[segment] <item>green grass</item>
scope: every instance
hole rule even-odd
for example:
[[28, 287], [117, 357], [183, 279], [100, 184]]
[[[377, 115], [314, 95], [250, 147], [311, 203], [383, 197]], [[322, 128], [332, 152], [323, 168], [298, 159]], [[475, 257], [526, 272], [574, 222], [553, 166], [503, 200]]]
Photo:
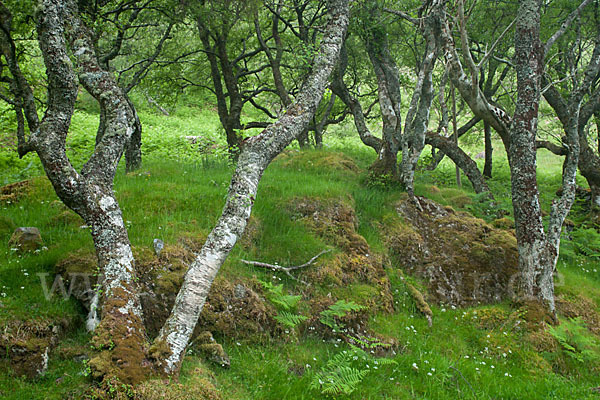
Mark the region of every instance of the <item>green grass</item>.
[[[523, 338], [527, 330], [510, 327], [481, 328], [477, 316], [487, 312], [515, 312], [509, 304], [461, 309], [433, 305], [434, 325], [430, 329], [405, 291], [404, 283], [392, 269], [389, 273], [397, 309], [396, 313], [371, 315], [370, 325], [375, 333], [398, 341], [397, 365], [369, 365], [369, 372], [355, 392], [341, 399], [538, 399], [595, 398], [590, 388], [598, 386], [597, 369], [572, 363], [557, 367], [556, 358], [565, 358], [559, 353], [539, 354]], [[241, 264], [240, 258], [290, 265], [301, 264], [328, 246], [322, 240], [290, 217], [289, 208], [296, 197], [352, 198], [359, 222], [358, 230], [376, 253], [386, 251], [376, 224], [394, 213], [394, 205], [403, 194], [396, 188], [369, 188], [364, 184], [367, 168], [376, 155], [342, 129], [353, 129], [346, 124], [326, 135], [326, 149], [299, 153], [294, 149], [270, 165], [261, 182], [252, 216], [261, 224], [256, 242], [250, 247], [236, 246], [220, 272], [226, 278], [255, 276], [267, 281], [274, 273]], [[168, 118], [142, 109], [144, 128], [144, 166], [140, 171], [127, 175], [120, 169], [115, 182], [115, 193], [121, 205], [133, 246], [150, 248], [157, 237], [173, 245], [183, 234], [206, 235], [220, 215], [232, 169], [223, 153], [202, 155], [186, 142], [185, 135], [205, 135], [223, 145], [215, 113], [205, 108], [181, 107]], [[83, 311], [74, 301], [55, 297], [46, 301], [37, 273], [52, 273], [56, 261], [80, 248], [93, 249], [89, 231], [77, 223], [56, 222], [57, 216], [64, 212], [46, 178], [35, 178], [28, 195], [15, 204], [2, 204], [0, 226], [0, 293], [0, 325], [14, 319], [59, 318], [64, 315], [81, 316]], [[224, 346], [231, 359], [231, 369], [224, 370], [192, 355], [185, 358], [181, 380], [187, 383], [198, 365], [211, 370], [224, 399], [312, 399], [325, 397], [309, 387], [314, 375], [337, 353], [348, 349], [345, 344], [307, 333], [296, 342], [278, 338], [262, 343], [239, 342], [234, 338], [224, 338]], [[0, 397], [10, 399], [62, 399], [70, 393], [80, 393], [90, 382], [84, 375], [85, 365], [53, 352], [47, 375], [32, 382], [15, 377], [1, 368], [7, 361], [0, 362]], [[419, 171], [416, 192], [457, 208], [468, 199], [477, 202], [465, 178], [463, 188], [456, 188], [453, 163], [445, 159], [436, 171]], [[580, 254], [558, 263], [562, 278], [556, 292], [582, 294], [600, 304], [600, 277], [596, 260]], [[78, 167], [92, 151], [96, 120], [93, 108], [76, 112], [69, 141], [69, 155]], [[10, 182], [42, 174], [34, 154], [20, 160], [6, 148], [0, 151], [0, 182]], [[539, 152], [539, 180], [544, 210], [549, 210], [551, 200], [560, 183], [561, 160], [548, 153]], [[48, 250], [21, 256], [6, 245], [13, 226], [39, 226]], [[489, 182], [500, 207], [510, 211], [510, 183], [505, 156], [499, 143], [495, 147], [494, 179]], [[90, 338], [77, 323], [64, 340], [82, 348]], [[349, 158], [362, 170], [355, 172], [342, 168], [323, 167], [319, 163], [330, 156], [334, 163]], [[299, 290], [295, 283], [282, 275], [287, 290], [295, 295]], [[473, 145], [465, 145], [473, 155], [477, 148]]]

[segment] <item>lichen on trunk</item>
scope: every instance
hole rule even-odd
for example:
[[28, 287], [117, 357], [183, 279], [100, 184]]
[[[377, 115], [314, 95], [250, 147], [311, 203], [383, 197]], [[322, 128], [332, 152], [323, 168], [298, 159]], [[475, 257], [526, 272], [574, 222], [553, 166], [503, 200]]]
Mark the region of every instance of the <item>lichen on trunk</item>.
[[349, 20], [348, 0], [331, 0], [328, 2], [330, 19], [312, 70], [296, 100], [279, 120], [257, 136], [244, 141], [235, 171], [231, 181], [224, 210], [215, 227], [185, 276], [182, 287], [177, 297], [172, 311], [150, 351], [162, 371], [166, 374], [174, 374], [178, 373], [185, 351], [213, 281], [229, 253], [242, 234], [249, 218], [255, 198], [259, 181], [270, 162], [302, 132], [310, 122], [320, 101], [330, 74], [336, 62]]

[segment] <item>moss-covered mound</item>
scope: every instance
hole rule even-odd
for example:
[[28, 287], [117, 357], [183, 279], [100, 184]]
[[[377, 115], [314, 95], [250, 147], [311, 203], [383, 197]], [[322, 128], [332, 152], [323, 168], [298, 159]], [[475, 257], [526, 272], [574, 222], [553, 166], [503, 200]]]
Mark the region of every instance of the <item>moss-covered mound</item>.
[[303, 276], [307, 281], [326, 289], [335, 299], [350, 299], [365, 307], [370, 311], [380, 310], [389, 312], [393, 311], [393, 299], [388, 278], [385, 270], [382, 256], [372, 252], [365, 238], [357, 232], [358, 222], [351, 199], [337, 199], [299, 198], [292, 201], [288, 207], [293, 218], [301, 221], [328, 244], [336, 247], [340, 252], [336, 254], [330, 259], [325, 259], [314, 266], [309, 267]]
[[9, 368], [12, 374], [17, 377], [24, 376], [28, 378], [34, 378], [44, 374], [48, 366], [49, 353], [57, 344], [62, 335], [73, 327], [75, 321], [68, 318], [57, 320], [52, 320], [45, 318], [40, 318], [33, 320], [13, 320], [5, 323], [0, 332], [0, 357], [7, 356], [7, 362], [0, 362], [0, 366]]
[[415, 202], [405, 199], [400, 201], [395, 207], [399, 216], [388, 218], [382, 225], [385, 241], [394, 265], [426, 280], [429, 285], [429, 294], [434, 301], [455, 305], [463, 306], [499, 302], [511, 295], [511, 287], [516, 279], [518, 258], [516, 239], [510, 231], [495, 228], [484, 221], [464, 212], [456, 212], [450, 207], [444, 207], [426, 198], [417, 198]]
[[352, 174], [360, 173], [360, 169], [352, 158], [343, 153], [337, 152], [309, 151], [287, 150], [278, 156], [274, 162], [281, 163], [284, 167], [292, 169], [309, 169], [321, 172], [328, 172], [332, 171], [344, 172]]

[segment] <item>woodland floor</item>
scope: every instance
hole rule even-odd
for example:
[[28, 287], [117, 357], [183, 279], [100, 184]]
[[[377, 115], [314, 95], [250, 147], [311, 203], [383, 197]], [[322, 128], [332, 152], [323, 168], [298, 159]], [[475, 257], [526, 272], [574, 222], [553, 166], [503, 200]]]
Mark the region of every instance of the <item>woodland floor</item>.
[[[577, 204], [570, 218], [575, 226], [570, 240], [564, 239], [558, 269], [557, 293], [561, 326], [553, 331], [538, 320], [531, 310], [508, 302], [464, 308], [430, 302], [433, 324], [430, 328], [408, 286], [417, 287], [429, 301], [425, 283], [400, 271], [389, 256], [383, 232], [396, 214], [394, 206], [405, 196], [398, 186], [368, 177], [368, 167], [375, 156], [357, 143], [351, 124], [330, 132], [329, 147], [320, 151], [289, 149], [270, 166], [261, 182], [248, 234], [234, 249], [219, 274], [222, 289], [240, 282], [257, 293], [265, 308], [265, 325], [252, 331], [235, 315], [220, 324], [211, 319], [213, 334], [230, 358], [229, 369], [209, 360], [198, 347], [192, 347], [184, 363], [179, 384], [150, 383], [141, 389], [146, 398], [172, 398], [283, 399], [345, 398], [352, 399], [598, 399], [600, 360], [600, 233], [582, 204]], [[84, 358], [92, 352], [83, 322], [85, 311], [73, 298], [45, 298], [38, 273], [49, 273], [48, 284], [61, 261], [83, 254], [93, 254], [92, 240], [83, 222], [61, 205], [33, 155], [20, 161], [10, 153], [10, 139], [0, 139], [0, 185], [31, 179], [0, 202], [0, 342], [17, 341], [55, 325], [61, 327], [60, 340], [49, 355], [49, 369], [42, 377], [31, 379], [16, 376], [7, 357], [0, 357], [0, 399], [47, 399], [82, 398], [92, 385]], [[171, 251], [206, 236], [219, 216], [232, 170], [219, 146], [219, 133], [211, 113], [187, 107], [169, 118], [142, 111], [144, 127], [144, 168], [133, 174], [118, 173], [115, 188], [136, 254], [150, 254], [153, 240], [160, 237]], [[508, 169], [505, 156], [498, 149], [495, 153], [494, 179], [489, 182], [498, 202], [495, 208], [473, 193], [465, 177], [462, 189], [455, 186], [453, 165], [446, 159], [435, 171], [420, 170], [417, 174], [416, 194], [491, 222], [497, 218], [499, 208], [511, 212]], [[346, 257], [349, 264], [354, 256], [364, 265], [363, 255], [332, 233], [306, 222], [298, 203], [342, 204], [352, 210], [356, 224], [351, 231], [380, 263], [381, 272], [366, 270], [354, 276], [339, 276], [323, 268]], [[343, 299], [369, 308], [369, 312], [347, 313], [349, 317], [335, 320], [365, 327], [368, 340], [392, 345], [372, 347], [378, 351], [359, 353], [319, 322], [320, 311], [328, 307], [327, 298]], [[83, 108], [76, 113], [68, 148], [74, 163], [80, 165], [93, 146], [94, 112]], [[306, 286], [282, 274], [244, 264], [240, 260], [254, 260], [286, 266], [302, 264], [326, 248], [333, 250], [296, 275], [300, 278], [336, 277], [345, 282]], [[539, 156], [539, 182], [546, 211], [560, 182], [561, 160], [544, 152]], [[37, 253], [19, 254], [8, 247], [8, 239], [16, 226], [38, 226], [46, 247]], [[282, 295], [301, 295], [293, 311], [309, 319], [290, 329], [274, 317], [282, 312], [271, 289], [282, 283]], [[358, 380], [346, 374], [340, 387], [354, 390], [349, 394], [324, 395], [327, 372], [342, 364], [358, 372]], [[203, 153], [186, 141], [185, 136], [197, 135], [197, 126], [204, 127], [207, 152]], [[389, 298], [378, 289], [376, 278], [388, 286]], [[463, 143], [475, 155], [479, 150], [476, 144]]]

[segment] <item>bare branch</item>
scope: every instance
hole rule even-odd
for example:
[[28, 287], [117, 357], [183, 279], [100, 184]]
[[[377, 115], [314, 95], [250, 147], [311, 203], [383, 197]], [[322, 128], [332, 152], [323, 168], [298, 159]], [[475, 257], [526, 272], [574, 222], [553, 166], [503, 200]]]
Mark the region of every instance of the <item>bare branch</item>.
[[488, 60], [492, 55], [496, 47], [502, 39], [508, 32], [510, 30], [517, 20], [516, 17], [500, 35], [496, 40], [491, 47], [486, 53], [477, 66], [477, 69], [480, 69]]
[[581, 4], [571, 13], [563, 23], [559, 29], [550, 37], [544, 46], [544, 57], [548, 52], [552, 46], [566, 31], [569, 27], [575, 18], [576, 18], [580, 15], [582, 11], [592, 0], [583, 0]]
[[400, 17], [405, 20], [409, 22], [415, 26], [419, 26], [419, 22], [420, 23], [418, 18], [414, 18], [403, 12], [399, 10], [389, 9], [391, 8], [384, 7], [383, 9], [384, 11]]
[[245, 264], [270, 269], [274, 271], [282, 271], [292, 279], [308, 285], [308, 283], [301, 280], [293, 276], [290, 272], [296, 270], [309, 266], [316, 261], [316, 259], [322, 255], [331, 251], [331, 249], [327, 249], [322, 251], [318, 254], [305, 263], [297, 266], [285, 267], [282, 266], [255, 261], [239, 260]]

